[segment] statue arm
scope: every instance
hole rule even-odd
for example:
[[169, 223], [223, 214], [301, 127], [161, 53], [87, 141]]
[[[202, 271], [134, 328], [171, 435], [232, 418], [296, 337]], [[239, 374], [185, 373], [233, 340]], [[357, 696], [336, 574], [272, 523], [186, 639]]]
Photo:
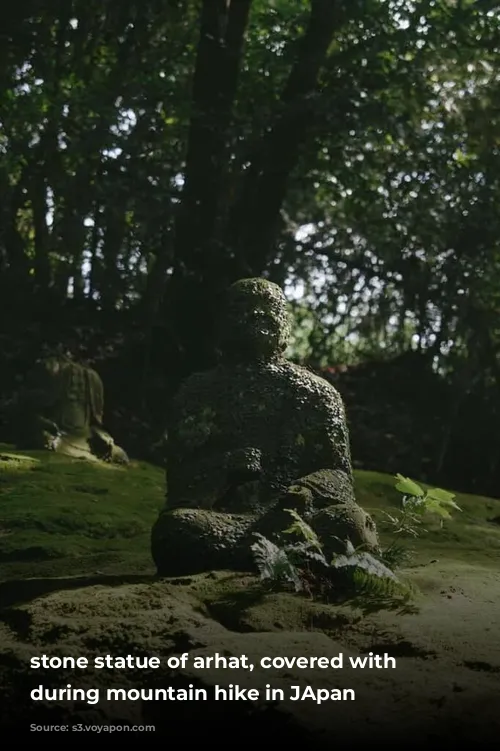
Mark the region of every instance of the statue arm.
[[305, 435], [305, 449], [306, 455], [310, 444], [314, 457], [310, 462], [306, 461], [309, 471], [296, 479], [287, 489], [284, 500], [289, 502], [295, 499], [304, 512], [313, 504], [315, 509], [325, 508], [328, 506], [355, 502], [354, 481], [352, 467], [349, 433], [344, 404], [339, 394], [335, 391], [329, 398], [327, 406], [321, 405], [317, 412], [317, 421], [311, 414], [311, 428]]
[[224, 500], [228, 491], [235, 492], [239, 488], [252, 486], [261, 476], [260, 452], [249, 448], [225, 452], [215, 448], [190, 455], [185, 446], [181, 447], [175, 442], [175, 433], [168, 450], [167, 473], [169, 507], [190, 507], [214, 509]]
[[175, 442], [169, 448], [169, 455], [167, 461], [167, 507], [172, 508], [180, 507], [187, 508], [213, 508], [224, 495], [228, 488], [225, 467], [222, 463], [220, 455], [210, 455], [200, 458], [179, 457], [175, 455]]

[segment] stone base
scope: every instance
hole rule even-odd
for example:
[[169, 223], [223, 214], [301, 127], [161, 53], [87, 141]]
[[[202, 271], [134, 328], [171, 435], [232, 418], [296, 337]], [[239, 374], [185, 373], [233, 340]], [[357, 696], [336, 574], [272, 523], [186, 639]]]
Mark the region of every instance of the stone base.
[[252, 567], [251, 552], [239, 544], [254, 520], [251, 516], [222, 513], [197, 509], [167, 509], [162, 511], [152, 529], [151, 542], [152, 555], [159, 576], [179, 576], [195, 574], [215, 569], [227, 568], [231, 570], [249, 571]]

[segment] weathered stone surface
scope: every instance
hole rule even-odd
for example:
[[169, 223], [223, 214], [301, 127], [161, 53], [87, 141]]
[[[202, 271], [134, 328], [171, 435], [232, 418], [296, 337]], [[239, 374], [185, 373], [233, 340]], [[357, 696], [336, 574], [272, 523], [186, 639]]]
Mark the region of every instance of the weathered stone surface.
[[104, 389], [100, 376], [92, 369], [76, 362], [68, 355], [57, 355], [40, 360], [28, 377], [20, 399], [18, 417], [18, 446], [23, 449], [45, 449], [75, 457], [93, 461], [102, 460], [122, 464], [128, 463], [128, 458], [124, 450], [115, 445], [113, 438], [103, 429]]
[[248, 567], [249, 538], [263, 525], [277, 535], [283, 514], [276, 515], [277, 505], [285, 496], [289, 507], [295, 500], [301, 507], [300, 493], [289, 492], [291, 487], [301, 486], [308, 493], [307, 515], [313, 527], [315, 513], [327, 508], [332, 510], [321, 515], [321, 527], [327, 549], [329, 539], [341, 534], [375, 548], [378, 544], [374, 523], [359, 509], [354, 496], [348, 431], [342, 399], [333, 386], [307, 370], [286, 360], [284, 354], [289, 338], [290, 328], [285, 297], [278, 286], [261, 279], [247, 279], [236, 283], [230, 288], [220, 336], [221, 363], [214, 370], [192, 375], [185, 383], [176, 398], [168, 431], [167, 476], [168, 490], [167, 503], [152, 531], [152, 553], [160, 574], [178, 575], [215, 567]]

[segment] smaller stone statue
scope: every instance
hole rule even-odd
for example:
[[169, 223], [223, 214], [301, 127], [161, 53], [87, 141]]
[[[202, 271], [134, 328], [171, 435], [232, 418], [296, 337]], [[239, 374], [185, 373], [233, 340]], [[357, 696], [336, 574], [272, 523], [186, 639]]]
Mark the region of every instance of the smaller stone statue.
[[336, 389], [320, 377], [284, 359], [291, 329], [283, 290], [264, 279], [244, 279], [230, 287], [219, 343], [221, 358], [217, 368], [190, 376], [175, 397], [168, 433], [167, 460], [167, 501], [152, 530], [152, 553], [159, 575], [185, 575], [213, 569], [249, 570], [252, 566], [251, 547], [256, 532], [277, 540], [292, 521], [286, 509], [296, 509], [321, 537], [326, 554], [345, 551], [346, 541], [373, 551], [379, 546], [375, 522], [355, 501], [348, 431], [343, 403]]
[[103, 429], [104, 389], [101, 378], [94, 370], [75, 361], [69, 352], [46, 357], [39, 360], [27, 378], [19, 400], [17, 421], [18, 447], [26, 449], [46, 449], [78, 458], [105, 461], [120, 464], [128, 464], [128, 458], [125, 452], [115, 444], [113, 438]]

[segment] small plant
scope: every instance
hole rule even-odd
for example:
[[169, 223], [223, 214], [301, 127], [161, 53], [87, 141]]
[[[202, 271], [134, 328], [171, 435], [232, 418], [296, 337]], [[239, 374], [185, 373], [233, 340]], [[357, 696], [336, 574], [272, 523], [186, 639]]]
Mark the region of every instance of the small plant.
[[383, 549], [380, 555], [380, 560], [386, 564], [390, 569], [394, 571], [410, 563], [414, 555], [414, 551], [405, 546], [394, 541], [387, 547]]
[[313, 530], [295, 510], [287, 509], [293, 520], [289, 528], [283, 530], [283, 535], [295, 535], [301, 539], [297, 542], [280, 547], [260, 534], [256, 534], [256, 541], [252, 546], [253, 555], [262, 581], [275, 586], [293, 587], [296, 592], [301, 592], [326, 601], [350, 601], [352, 606], [366, 613], [384, 609], [397, 610], [401, 612], [415, 612], [410, 603], [416, 592], [399, 580], [387, 563], [380, 558], [360, 548], [356, 550], [351, 542], [347, 539], [345, 553], [334, 557], [330, 562], [326, 559], [321, 541]]
[[307, 546], [318, 552], [322, 555], [322, 546], [318, 537], [314, 531], [302, 518], [298, 513], [298, 512], [292, 509], [285, 509], [285, 511], [291, 515], [294, 520], [290, 527], [283, 531], [283, 534], [295, 534], [302, 538]]
[[294, 534], [302, 538], [299, 542], [280, 547], [259, 533], [254, 534], [257, 539], [251, 548], [262, 580], [271, 583], [277, 583], [292, 584], [296, 592], [307, 590], [306, 579], [303, 572], [310, 569], [313, 562], [327, 568], [328, 564], [323, 553], [321, 543], [315, 532], [300, 516], [296, 511], [286, 509], [293, 519], [291, 526], [282, 532], [285, 534]]
[[382, 578], [390, 579], [397, 582], [398, 580], [394, 572], [390, 569], [378, 558], [369, 553], [355, 549], [351, 542], [347, 540], [346, 550], [345, 554], [335, 556], [331, 563], [334, 568], [339, 569], [350, 567], [358, 568], [365, 571], [369, 574]]
[[440, 488], [429, 489], [425, 491], [411, 479], [398, 474], [396, 476], [397, 482], [395, 487], [402, 495], [402, 508], [396, 515], [383, 512], [393, 533], [405, 536], [419, 537], [421, 532], [427, 531], [422, 526], [425, 517], [438, 517], [443, 527], [444, 520], [451, 519], [451, 509], [461, 511], [460, 507], [454, 501], [455, 495]]
[[303, 588], [299, 573], [290, 559], [285, 549], [279, 547], [261, 534], [255, 533], [257, 540], [251, 547], [257, 567], [259, 571], [261, 580], [266, 581], [293, 585], [295, 591], [299, 591]]

